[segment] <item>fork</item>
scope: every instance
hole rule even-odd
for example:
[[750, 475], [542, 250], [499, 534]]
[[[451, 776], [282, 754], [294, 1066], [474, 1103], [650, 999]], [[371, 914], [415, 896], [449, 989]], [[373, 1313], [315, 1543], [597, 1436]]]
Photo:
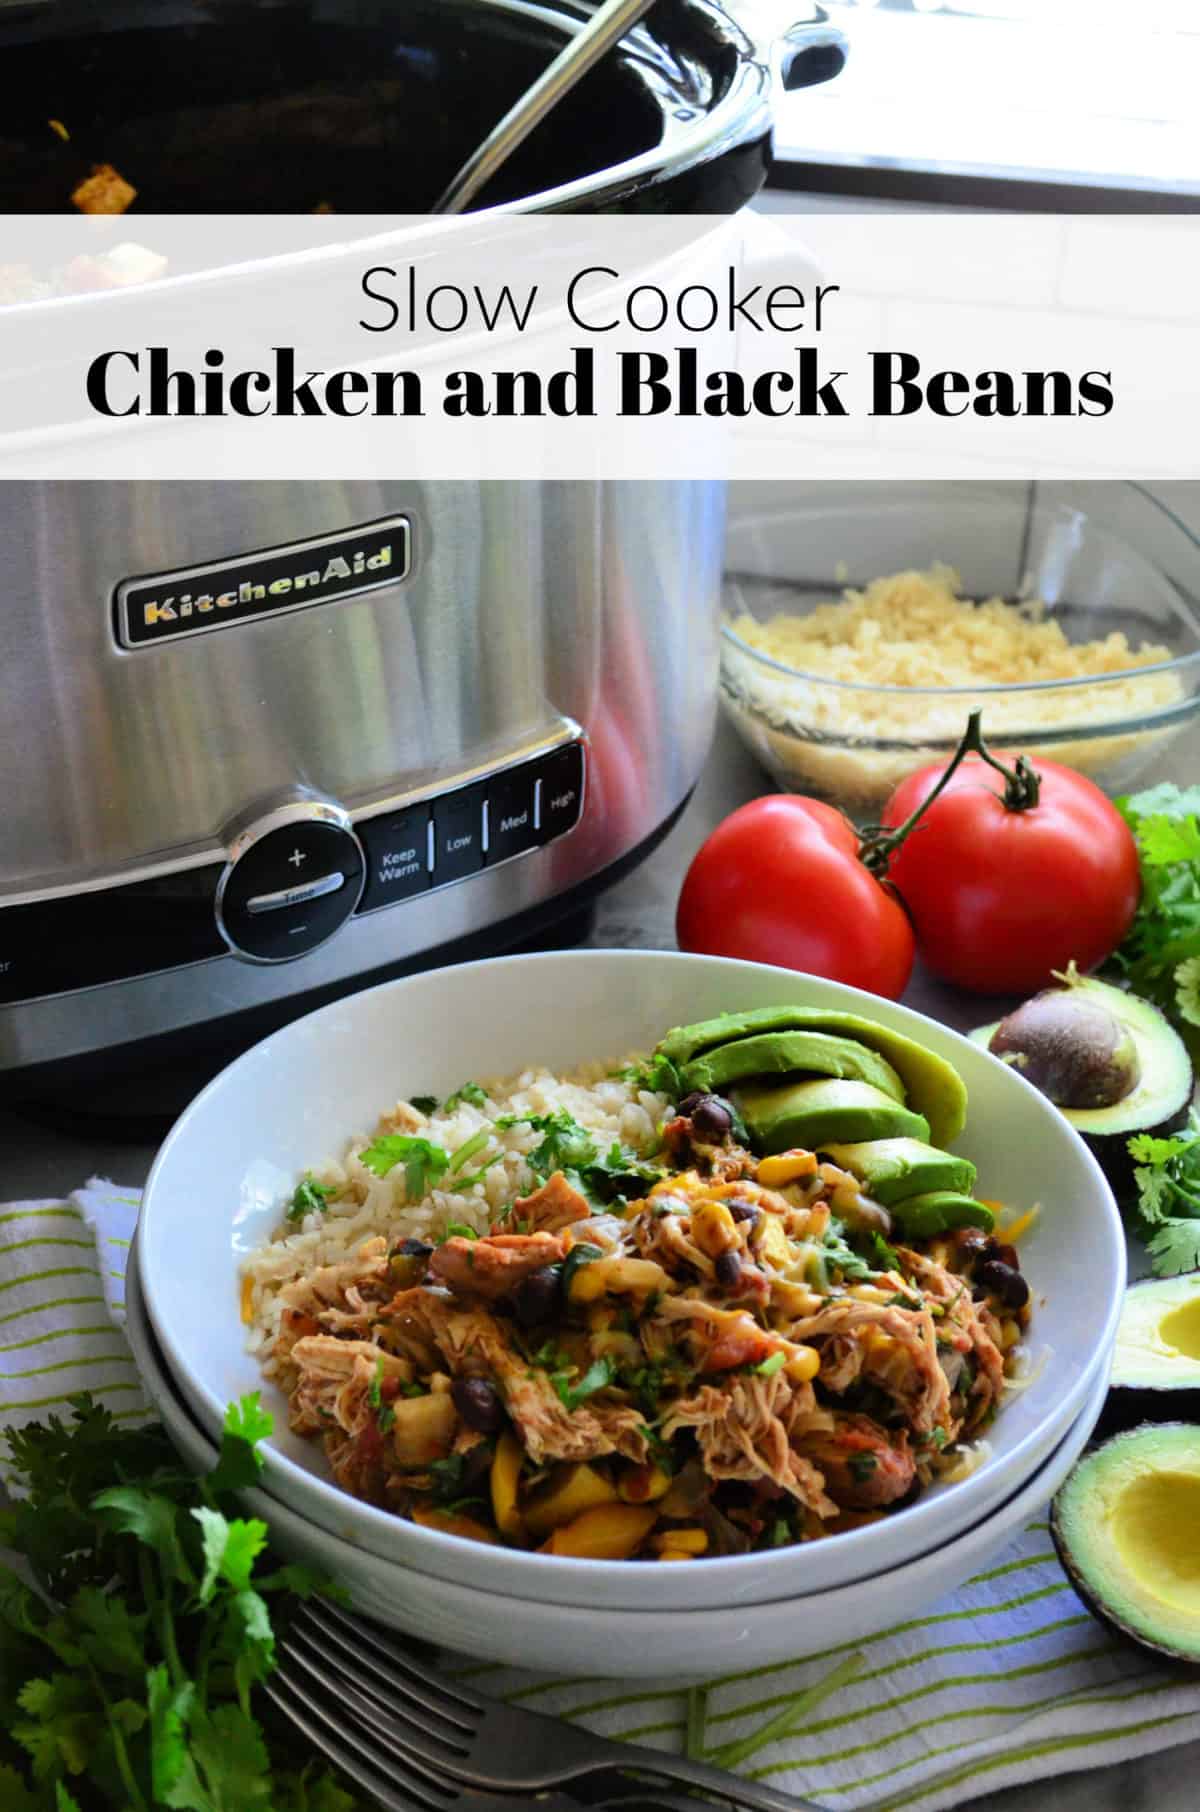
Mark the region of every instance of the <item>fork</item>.
[[360, 1740], [353, 1748], [333, 1709], [321, 1705], [277, 1670], [263, 1687], [278, 1708], [308, 1740], [311, 1746], [336, 1765], [343, 1775], [370, 1795], [387, 1812], [722, 1812], [715, 1801], [635, 1787], [617, 1797], [585, 1802], [558, 1792], [538, 1796], [534, 1801], [462, 1788], [462, 1783], [409, 1771], [393, 1751], [367, 1750]]
[[312, 1691], [333, 1700], [338, 1716], [333, 1728], [344, 1732], [351, 1722], [358, 1751], [386, 1776], [401, 1758], [422, 1780], [428, 1806], [445, 1806], [448, 1781], [492, 1792], [540, 1791], [610, 1770], [637, 1771], [725, 1799], [750, 1812], [820, 1812], [808, 1801], [687, 1758], [606, 1739], [549, 1716], [490, 1698], [423, 1666], [379, 1629], [324, 1601], [304, 1604], [280, 1644], [281, 1662], [270, 1680], [316, 1715], [321, 1708]]

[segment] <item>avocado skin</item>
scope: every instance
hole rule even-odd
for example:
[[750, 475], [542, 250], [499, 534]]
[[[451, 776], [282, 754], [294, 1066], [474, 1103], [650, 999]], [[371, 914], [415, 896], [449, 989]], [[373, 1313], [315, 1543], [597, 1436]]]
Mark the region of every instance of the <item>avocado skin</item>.
[[904, 1087], [892, 1066], [881, 1056], [853, 1040], [819, 1032], [800, 1030], [792, 1032], [773, 1032], [726, 1042], [687, 1063], [680, 1073], [684, 1091], [720, 1092], [732, 1084], [751, 1077], [805, 1073], [866, 1082], [903, 1105], [905, 1101]]
[[896, 1228], [907, 1239], [921, 1239], [933, 1237], [967, 1227], [975, 1227], [989, 1233], [994, 1226], [994, 1212], [980, 1201], [955, 1190], [936, 1190], [906, 1197], [892, 1203], [888, 1208]]
[[[1135, 1163], [1128, 1151], [1128, 1140], [1140, 1132], [1166, 1138], [1187, 1124], [1195, 1083], [1190, 1057], [1178, 1033], [1152, 1004], [1093, 977], [1080, 977], [1072, 986], [1105, 1005], [1132, 1034], [1139, 1051], [1144, 1076], [1152, 1068], [1144, 1043], [1150, 1036], [1159, 1040], [1174, 1072], [1172, 1088], [1162, 1091], [1141, 1118], [1129, 1115], [1127, 1099], [1118, 1102], [1108, 1109], [1076, 1109], [1060, 1106], [1057, 1110], [1075, 1126], [1098, 1161], [1119, 1203], [1124, 1205], [1136, 1201]], [[969, 1039], [987, 1051], [1001, 1021], [971, 1030]], [[1106, 1113], [1123, 1122], [1118, 1131], [1109, 1132], [1097, 1121]]]
[[[914, 1141], [876, 1140], [825, 1147], [831, 1162], [859, 1178], [870, 1198], [886, 1207], [906, 1196], [936, 1189], [948, 1189], [969, 1195], [976, 1179], [976, 1168], [969, 1160]], [[914, 1183], [914, 1172], [921, 1179]]]
[[753, 1085], [732, 1091], [732, 1100], [746, 1123], [754, 1150], [765, 1156], [801, 1146], [814, 1151], [831, 1142], [890, 1137], [911, 1137], [928, 1141], [929, 1129], [925, 1119], [868, 1084], [830, 1078], [765, 1086]]
[[1140, 1424], [1115, 1436], [1091, 1442], [1073, 1472], [1052, 1501], [1049, 1514], [1050, 1533], [1060, 1562], [1074, 1590], [1092, 1616], [1104, 1627], [1140, 1648], [1162, 1655], [1191, 1670], [1200, 1671], [1200, 1656], [1192, 1655], [1168, 1643], [1157, 1641], [1140, 1630], [1135, 1630], [1112, 1609], [1093, 1586], [1085, 1569], [1081, 1567], [1063, 1529], [1062, 1510], [1066, 1494], [1081, 1467], [1118, 1441], [1125, 1441], [1142, 1433], [1149, 1434], [1189, 1426], [1176, 1418], [1170, 1423]]

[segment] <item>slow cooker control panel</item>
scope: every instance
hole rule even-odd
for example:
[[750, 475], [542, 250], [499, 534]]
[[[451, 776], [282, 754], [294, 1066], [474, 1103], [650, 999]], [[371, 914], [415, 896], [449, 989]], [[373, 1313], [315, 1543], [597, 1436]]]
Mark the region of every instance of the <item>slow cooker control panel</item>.
[[308, 796], [288, 798], [239, 823], [224, 860], [130, 883], [0, 908], [0, 1005], [62, 993], [231, 954], [251, 963], [285, 963], [319, 947], [354, 916], [377, 912], [532, 853], [573, 830], [583, 812], [587, 758], [581, 736], [516, 763], [393, 809], [350, 815], [335, 801]]
[[363, 892], [364, 855], [347, 813], [330, 801], [296, 801], [286, 803], [247, 826], [238, 836], [218, 886], [215, 903], [218, 928], [233, 954], [254, 962], [273, 963], [291, 960], [319, 946], [351, 916]]

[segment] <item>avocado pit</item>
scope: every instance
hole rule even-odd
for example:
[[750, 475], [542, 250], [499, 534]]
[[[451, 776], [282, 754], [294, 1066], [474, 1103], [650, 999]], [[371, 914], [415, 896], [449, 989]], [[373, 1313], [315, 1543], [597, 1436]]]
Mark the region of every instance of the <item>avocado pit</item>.
[[1061, 1108], [1088, 1109], [1111, 1107], [1129, 1096], [1141, 1082], [1141, 1065], [1137, 1045], [1131, 1032], [1106, 1005], [1071, 988], [1045, 990], [1020, 1006], [999, 1023], [991, 1037], [988, 1049], [1009, 1062], [1051, 1101]]

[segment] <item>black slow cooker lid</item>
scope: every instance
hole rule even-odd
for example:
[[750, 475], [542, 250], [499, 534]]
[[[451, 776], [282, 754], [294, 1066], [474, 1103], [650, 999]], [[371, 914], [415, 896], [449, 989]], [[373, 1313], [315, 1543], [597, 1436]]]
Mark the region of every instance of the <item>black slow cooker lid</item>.
[[[569, 0], [133, 0], [99, 7], [94, 0], [33, 0], [0, 13], [0, 211], [49, 213], [72, 209], [71, 194], [96, 165], [110, 165], [138, 191], [134, 209], [152, 212], [423, 212], [484, 134], [561, 47], [570, 22], [586, 11]], [[659, 0], [640, 29], [584, 79], [568, 105], [544, 122], [475, 205], [494, 205], [545, 192], [659, 150], [664, 178], [703, 120], [725, 99], [750, 48], [718, 6], [699, 0]]]

